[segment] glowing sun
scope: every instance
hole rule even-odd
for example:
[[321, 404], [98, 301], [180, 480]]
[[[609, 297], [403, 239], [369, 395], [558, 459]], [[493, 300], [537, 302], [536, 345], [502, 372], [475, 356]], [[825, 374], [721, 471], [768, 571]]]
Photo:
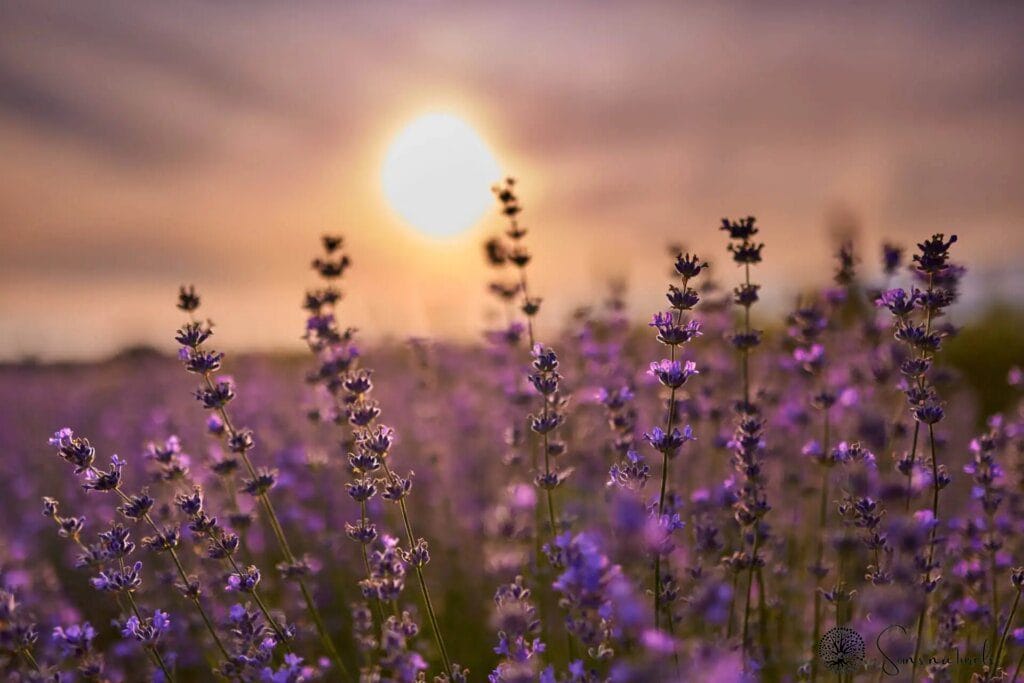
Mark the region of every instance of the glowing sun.
[[490, 188], [501, 176], [501, 170], [495, 158], [479, 134], [467, 123], [454, 115], [437, 113], [425, 115], [413, 121], [393, 140], [386, 154], [381, 173], [383, 191], [390, 207], [411, 225], [428, 236], [445, 237], [460, 233], [474, 226], [492, 205], [493, 199]]

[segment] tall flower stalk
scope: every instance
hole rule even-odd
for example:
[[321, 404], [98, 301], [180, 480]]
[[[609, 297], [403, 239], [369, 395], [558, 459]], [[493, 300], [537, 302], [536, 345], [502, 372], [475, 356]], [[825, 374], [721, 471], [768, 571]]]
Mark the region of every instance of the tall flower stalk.
[[[340, 675], [347, 680], [353, 680], [332, 639], [307, 584], [308, 564], [295, 556], [268, 493], [277, 483], [277, 471], [266, 468], [256, 469], [248, 453], [256, 446], [252, 430], [236, 428], [226, 408], [227, 401], [210, 403], [204, 400], [204, 405], [218, 416], [223, 426], [223, 433], [229, 450], [238, 455], [250, 477], [243, 482], [244, 491], [258, 500], [263, 509], [274, 536], [284, 557], [282, 572], [286, 577], [294, 579], [298, 585], [321, 642]], [[201, 302], [193, 287], [182, 287], [179, 294], [178, 308], [189, 314], [192, 319], [179, 329], [175, 338], [181, 347], [179, 355], [187, 371], [200, 376], [203, 383], [198, 392], [216, 395], [224, 392], [223, 383], [218, 380], [217, 373], [220, 369], [224, 354], [206, 349], [204, 344], [213, 334], [211, 324], [197, 321], [194, 315]]]
[[[492, 189], [508, 222], [505, 233], [508, 243], [493, 239], [488, 244], [488, 253], [492, 263], [504, 262], [513, 264], [518, 275], [518, 285], [511, 287], [498, 287], [498, 293], [504, 295], [517, 290], [520, 297], [520, 310], [526, 318], [526, 329], [532, 363], [527, 378], [541, 400], [540, 414], [529, 414], [528, 421], [530, 431], [539, 442], [543, 458], [543, 472], [536, 456], [536, 447], [532, 448], [535, 487], [543, 491], [547, 512], [548, 542], [542, 546], [539, 532], [535, 537], [538, 559], [541, 552], [546, 553], [550, 566], [560, 568], [556, 545], [561, 529], [554, 493], [572, 473], [572, 468], [559, 468], [555, 460], [566, 453], [566, 443], [557, 437], [557, 430], [565, 421], [564, 409], [568, 400], [560, 394], [561, 375], [558, 371], [559, 363], [556, 351], [538, 342], [535, 332], [534, 320], [540, 309], [542, 298], [530, 295], [527, 277], [527, 266], [532, 257], [524, 242], [528, 230], [518, 222], [523, 208], [515, 191], [516, 180], [510, 177]], [[571, 630], [567, 634], [567, 651], [571, 663], [577, 658]], [[515, 323], [510, 323], [509, 331], [515, 330]], [[540, 526], [540, 513], [538, 509], [537, 526]]]
[[[655, 627], [660, 626], [665, 600], [665, 587], [662, 582], [662, 558], [672, 548], [669, 539], [673, 531], [682, 527], [677, 513], [666, 515], [666, 501], [668, 488], [670, 463], [678, 454], [683, 444], [695, 437], [689, 424], [681, 432], [676, 424], [677, 412], [677, 393], [691, 376], [699, 373], [693, 360], [682, 361], [678, 356], [682, 346], [692, 341], [701, 334], [701, 322], [692, 318], [684, 322], [684, 315], [693, 310], [700, 300], [699, 294], [690, 284], [708, 265], [695, 255], [679, 253], [675, 262], [675, 272], [681, 279], [681, 288], [672, 283], [666, 296], [672, 309], [655, 314], [650, 325], [657, 330], [657, 340], [669, 348], [669, 359], [651, 363], [648, 373], [669, 389], [664, 430], [656, 426], [644, 437], [662, 457], [659, 494], [656, 512], [656, 521], [659, 529], [664, 536], [655, 551], [654, 571]], [[674, 619], [670, 613], [666, 619], [670, 630], [674, 630]]]
[[889, 309], [893, 316], [895, 338], [906, 346], [911, 356], [901, 364], [901, 371], [907, 378], [902, 387], [915, 421], [914, 436], [909, 454], [900, 460], [899, 467], [907, 478], [907, 504], [909, 508], [919, 437], [922, 425], [926, 426], [930, 453], [932, 496], [930, 510], [925, 511], [929, 533], [926, 556], [919, 559], [923, 600], [917, 623], [912, 676], [916, 675], [917, 662], [923, 645], [924, 627], [929, 605], [929, 598], [941, 579], [941, 573], [933, 573], [939, 566], [934, 556], [940, 520], [939, 511], [939, 492], [951, 482], [946, 467], [938, 463], [934, 426], [944, 418], [944, 412], [941, 401], [928, 376], [934, 356], [941, 348], [943, 333], [935, 328], [934, 323], [955, 300], [961, 270], [949, 262], [949, 249], [957, 239], [954, 234], [947, 242], [943, 234], [936, 234], [918, 245], [919, 253], [913, 256], [912, 273], [926, 286], [923, 291], [915, 287], [908, 292], [902, 289], [889, 289], [875, 303]]
[[[349, 535], [363, 545], [364, 562], [368, 575], [363, 587], [380, 603], [388, 596], [376, 589], [371, 564], [366, 556], [366, 545], [377, 534], [367, 515], [367, 501], [380, 490], [382, 499], [398, 504], [408, 547], [399, 553], [403, 561], [413, 567], [420, 589], [423, 603], [443, 665], [443, 677], [457, 679], [465, 676], [464, 670], [451, 660], [424, 574], [424, 569], [430, 560], [428, 541], [414, 533], [406, 500], [412, 489], [412, 471], [404, 477], [398, 474], [391, 465], [391, 452], [397, 436], [392, 428], [377, 421], [381, 411], [378, 403], [368, 398], [373, 386], [370, 369], [357, 367], [359, 354], [352, 343], [354, 331], [338, 329], [334, 306], [341, 296], [333, 284], [350, 265], [350, 258], [340, 252], [342, 241], [340, 237], [328, 236], [322, 240], [325, 254], [313, 261], [313, 268], [326, 280], [326, 287], [307, 294], [307, 307], [311, 314], [307, 326], [307, 343], [322, 362], [315, 378], [326, 386], [335, 400], [335, 410], [352, 426], [354, 452], [349, 454], [349, 464], [356, 478], [348, 485], [348, 493], [360, 506], [360, 520], [347, 526]], [[379, 481], [372, 478], [378, 471], [384, 475]]]
[[[750, 553], [743, 552], [742, 561], [748, 572], [745, 594], [742, 639], [744, 666], [749, 666], [750, 652], [749, 624], [750, 620], [752, 589], [755, 574], [764, 566], [764, 560], [759, 554], [766, 530], [762, 529], [761, 520], [770, 509], [766, 494], [766, 478], [762, 462], [764, 446], [764, 420], [759, 407], [751, 398], [750, 365], [750, 352], [761, 343], [762, 333], [751, 327], [751, 308], [759, 299], [760, 286], [750, 281], [750, 266], [761, 262], [763, 243], [756, 243], [752, 238], [759, 232], [754, 216], [734, 221], [723, 219], [720, 229], [727, 232], [730, 240], [728, 247], [734, 261], [744, 269], [744, 282], [735, 288], [733, 294], [734, 303], [742, 308], [742, 327], [731, 336], [730, 340], [734, 348], [739, 351], [743, 396], [734, 406], [736, 429], [731, 445], [734, 452], [733, 465], [739, 477], [740, 487], [734, 507], [734, 517], [740, 526], [744, 545], [750, 537]], [[762, 620], [760, 627], [763, 632], [766, 627]]]
[[[541, 413], [529, 417], [530, 430], [540, 438], [544, 470], [535, 474], [535, 484], [544, 491], [548, 516], [549, 538], [553, 540], [560, 530], [553, 492], [570, 474], [572, 470], [559, 470], [551, 460], [565, 453], [565, 443], [554, 438], [554, 433], [565, 419], [561, 409], [565, 403], [558, 393], [561, 376], [557, 371], [559, 361], [554, 351], [538, 343], [535, 334], [534, 319], [540, 309], [542, 299], [530, 295], [527, 277], [527, 266], [532, 257], [523, 240], [528, 230], [519, 223], [522, 207], [515, 191], [515, 179], [507, 178], [503, 184], [495, 187], [494, 192], [508, 221], [508, 227], [505, 232], [510, 244], [500, 247], [506, 259], [516, 267], [519, 279], [520, 309], [526, 318], [526, 327], [532, 361], [532, 370], [528, 379], [541, 397]], [[535, 462], [534, 469], [539, 471], [539, 464]]]
[[997, 643], [1000, 612], [998, 577], [999, 572], [998, 555], [1003, 546], [1003, 538], [997, 525], [996, 516], [1006, 494], [1003, 489], [1004, 473], [996, 455], [1002, 437], [997, 422], [989, 432], [974, 439], [970, 442], [971, 461], [964, 465], [963, 471], [972, 476], [974, 483], [973, 497], [978, 501], [982, 514], [976, 524], [986, 532], [981, 546], [987, 561], [987, 570], [989, 582], [989, 606], [991, 614], [991, 626], [990, 639], [993, 644]]
[[[202, 487], [192, 481], [185, 456], [182, 452], [180, 440], [172, 435], [161, 443], [150, 442], [145, 449], [145, 457], [156, 464], [156, 478], [173, 488], [175, 506], [188, 518], [188, 528], [196, 538], [207, 542], [206, 555], [211, 559], [223, 561], [234, 577], [242, 577], [252, 573], [254, 565], [243, 569], [235, 558], [240, 546], [240, 539], [237, 534], [223, 527], [211, 511], [203, 493]], [[269, 608], [255, 585], [248, 590], [274, 635], [275, 644], [281, 644], [286, 651], [290, 652], [289, 641], [291, 637], [270, 613]], [[233, 383], [223, 377], [218, 383], [218, 392], [199, 391], [196, 398], [208, 405], [225, 405], [234, 395]]]
[[[985, 681], [1003, 680], [1002, 675], [1002, 661], [1005, 651], [1006, 641], [1011, 629], [1021, 601], [1021, 597], [1024, 592], [1024, 567], [1016, 567], [1011, 572], [1011, 583], [1015, 592], [1010, 611], [1000, 636], [997, 641], [990, 669], [986, 672]], [[1018, 663], [1017, 672], [1019, 672], [1020, 665]], [[1016, 672], [1013, 679], [1017, 678]]]
[[520, 224], [519, 217], [522, 211], [522, 206], [515, 191], [516, 180], [510, 176], [500, 185], [494, 186], [493, 191], [500, 204], [503, 215], [507, 218], [508, 224], [505, 234], [509, 241], [508, 245], [492, 240], [489, 244], [489, 251], [492, 255], [492, 261], [496, 261], [498, 256], [514, 265], [518, 276], [518, 287], [504, 287], [505, 296], [510, 299], [517, 290], [521, 298], [520, 309], [526, 317], [529, 348], [533, 349], [536, 343], [533, 320], [539, 311], [542, 300], [538, 297], [531, 297], [528, 286], [526, 266], [531, 261], [531, 255], [523, 242], [528, 230]]
[[[828, 515], [830, 472], [835, 461], [831, 458], [831, 410], [836, 401], [835, 393], [829, 389], [825, 372], [826, 352], [823, 337], [828, 325], [828, 320], [819, 306], [815, 303], [799, 307], [789, 316], [790, 333], [796, 344], [793, 354], [793, 358], [812, 383], [817, 385], [817, 389], [810, 399], [810, 405], [822, 413], [822, 426], [821, 441], [813, 440], [804, 446], [802, 453], [818, 463], [821, 471], [814, 564], [808, 567], [816, 582], [811, 643], [812, 649], [821, 636], [822, 606], [821, 582], [827, 576], [829, 569], [824, 560]], [[811, 664], [811, 681], [817, 680], [819, 659], [813, 656]]]
[[[344, 241], [340, 236], [324, 235], [321, 241], [325, 253], [313, 261], [313, 266], [324, 282], [323, 286], [307, 291], [303, 307], [308, 315], [304, 338], [310, 351], [317, 357], [318, 367], [306, 377], [311, 384], [321, 386], [331, 398], [333, 413], [327, 415], [315, 414], [316, 419], [329, 419], [339, 425], [347, 423], [351, 427], [342, 442], [346, 450], [355, 449], [357, 429], [371, 427], [380, 413], [379, 403], [368, 397], [373, 388], [369, 371], [356, 372], [359, 353], [354, 341], [354, 329], [339, 330], [336, 308], [344, 293], [334, 284], [345, 274], [351, 260], [340, 252]], [[370, 452], [348, 452], [348, 465], [353, 478], [346, 486], [346, 491], [360, 509], [359, 519], [354, 523], [346, 523], [346, 536], [359, 544], [365, 575], [363, 586], [363, 596], [374, 601], [376, 625], [375, 643], [369, 643], [367, 634], [364, 650], [375, 650], [380, 644], [381, 631], [385, 620], [381, 595], [370, 564], [370, 547], [379, 537], [377, 526], [369, 519], [368, 504], [378, 493], [378, 482], [375, 478], [381, 467], [379, 459]]]
[[[821, 471], [817, 517], [817, 527], [814, 563], [808, 568], [816, 582], [811, 642], [811, 648], [815, 647], [821, 635], [823, 613], [822, 598], [828, 595], [844, 595], [842, 565], [840, 560], [835, 590], [827, 593], [820, 584], [830, 571], [824, 557], [826, 542], [829, 535], [828, 512], [830, 497], [830, 478], [833, 467], [844, 460], [845, 448], [833, 450], [832, 438], [833, 426], [833, 409], [838, 400], [837, 390], [830, 385], [828, 369], [828, 352], [826, 335], [830, 327], [830, 318], [837, 317], [836, 303], [844, 303], [855, 280], [855, 260], [851, 243], [846, 242], [840, 246], [837, 255], [839, 265], [833, 280], [842, 289], [827, 291], [820, 302], [816, 300], [798, 307], [789, 317], [789, 334], [795, 344], [792, 357], [814, 388], [809, 400], [810, 407], [821, 413], [821, 441], [812, 440], [805, 445], [802, 452], [818, 464]], [[811, 657], [811, 680], [816, 682], [819, 672], [818, 657]]]

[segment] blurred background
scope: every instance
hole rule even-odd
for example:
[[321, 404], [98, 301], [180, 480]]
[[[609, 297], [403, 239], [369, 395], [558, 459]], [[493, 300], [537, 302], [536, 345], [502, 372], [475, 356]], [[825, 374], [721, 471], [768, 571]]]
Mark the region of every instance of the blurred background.
[[864, 270], [874, 274], [882, 237], [908, 246], [934, 232], [959, 233], [955, 259], [970, 266], [961, 321], [988, 315], [1005, 330], [979, 335], [963, 353], [968, 362], [986, 343], [1009, 358], [1021, 352], [1019, 328], [1012, 322], [1024, 287], [1024, 162], [1024, 4], [1011, 2], [781, 3], [732, 2], [300, 3], [16, 2], [0, 4], [0, 359], [95, 360], [140, 343], [167, 349], [180, 317], [173, 304], [179, 282], [196, 283], [228, 349], [299, 350], [303, 316], [299, 306], [320, 232], [344, 232], [354, 259], [344, 311], [369, 337], [478, 337], [489, 306], [481, 242], [502, 225], [494, 210], [459, 234], [434, 238], [401, 217], [382, 188], [382, 170], [395, 137], [418, 117], [435, 111], [453, 115], [472, 127], [502, 173], [518, 175], [535, 257], [532, 277], [546, 298], [545, 325], [605, 296], [599, 282], [624, 278], [638, 319], [660, 303], [667, 242], [681, 243], [719, 262], [719, 277], [732, 277], [717, 224], [721, 216], [757, 215], [768, 247], [761, 275], [768, 303], [782, 309], [801, 288], [827, 278], [837, 236], [856, 234]]

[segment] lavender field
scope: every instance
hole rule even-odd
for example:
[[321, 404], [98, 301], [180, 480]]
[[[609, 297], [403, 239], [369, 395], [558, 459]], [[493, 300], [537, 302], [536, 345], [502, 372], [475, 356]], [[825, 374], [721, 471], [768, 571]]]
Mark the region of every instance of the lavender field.
[[[167, 293], [166, 307], [179, 307], [178, 358], [142, 350], [94, 364], [7, 364], [0, 372], [0, 471], [5, 482], [0, 529], [0, 668], [7, 680], [458, 681], [1018, 681], [1024, 656], [1022, 524], [1024, 520], [1024, 432], [1019, 369], [999, 368], [1001, 413], [983, 415], [978, 393], [947, 360], [959, 328], [948, 314], [968, 273], [953, 235], [922, 235], [918, 244], [839, 244], [830, 281], [800, 297], [784, 317], [760, 313], [759, 267], [780, 247], [752, 216], [706, 226], [721, 244], [715, 253], [671, 252], [647, 271], [665, 284], [665, 297], [649, 301], [649, 324], [628, 317], [621, 289], [612, 286], [566, 325], [546, 317], [545, 302], [559, 295], [533, 288], [532, 231], [523, 226], [517, 186], [510, 180], [494, 189], [506, 229], [481, 246], [494, 276], [486, 283], [505, 322], [480, 328], [479, 343], [427, 340], [370, 344], [346, 321], [346, 277], [361, 261], [339, 234], [309, 245], [319, 286], [304, 295], [306, 352], [275, 356], [219, 353], [216, 302], [191, 285]], [[882, 262], [882, 279], [861, 276], [864, 260]]]

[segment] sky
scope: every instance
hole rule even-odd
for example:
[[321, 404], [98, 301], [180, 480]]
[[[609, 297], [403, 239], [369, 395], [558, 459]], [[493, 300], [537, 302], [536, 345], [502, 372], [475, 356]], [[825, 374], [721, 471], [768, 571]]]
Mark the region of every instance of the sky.
[[475, 338], [487, 323], [490, 305], [481, 242], [502, 226], [496, 211], [458, 238], [439, 240], [420, 235], [386, 205], [379, 174], [389, 141], [419, 114], [454, 113], [475, 128], [506, 173], [517, 175], [533, 252], [531, 286], [545, 297], [540, 333], [552, 333], [575, 306], [599, 303], [609, 279], [626, 279], [637, 318], [661, 306], [668, 242], [680, 242], [711, 259], [722, 282], [735, 277], [717, 226], [721, 217], [754, 214], [763, 226], [766, 263], [758, 270], [768, 301], [782, 307], [802, 288], [828, 277], [837, 226], [855, 226], [866, 270], [871, 272], [883, 237], [909, 246], [934, 232], [958, 232], [957, 257], [972, 267], [967, 290], [977, 302], [1024, 293], [1020, 264], [1024, 249], [1024, 4], [1009, 2], [403, 2], [23, 2], [0, 0], [0, 358], [97, 358], [138, 342], [168, 347], [180, 317], [173, 305], [178, 283], [196, 283], [228, 349], [301, 349], [301, 293], [316, 281], [308, 267], [323, 231], [344, 233], [354, 265], [346, 284], [345, 318], [371, 336]]

